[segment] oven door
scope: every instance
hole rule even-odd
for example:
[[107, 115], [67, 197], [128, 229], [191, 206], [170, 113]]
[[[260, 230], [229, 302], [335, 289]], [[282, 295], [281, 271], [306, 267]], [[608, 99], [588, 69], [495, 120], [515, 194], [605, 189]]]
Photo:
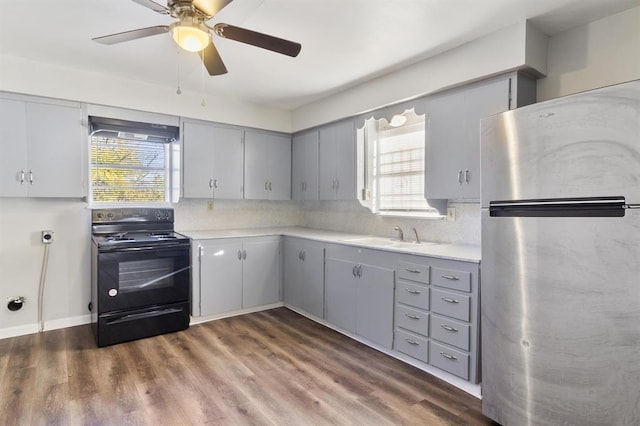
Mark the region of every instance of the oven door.
[[99, 314], [116, 311], [150, 306], [189, 301], [190, 281], [190, 246], [186, 244], [177, 245], [130, 248], [98, 252], [97, 273], [98, 310]]

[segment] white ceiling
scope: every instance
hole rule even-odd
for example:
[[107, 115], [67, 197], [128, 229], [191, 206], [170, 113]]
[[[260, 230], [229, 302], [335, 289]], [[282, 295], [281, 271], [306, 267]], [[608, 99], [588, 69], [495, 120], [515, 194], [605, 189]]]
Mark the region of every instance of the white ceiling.
[[292, 109], [402, 67], [526, 19], [549, 35], [640, 5], [640, 0], [235, 0], [215, 16], [209, 23], [224, 22], [302, 43], [302, 51], [296, 59], [214, 36], [214, 41], [229, 71], [227, 75], [211, 77], [206, 74], [196, 54], [179, 51], [168, 33], [111, 46], [102, 45], [92, 41], [93, 37], [150, 26], [170, 24], [174, 19], [156, 13], [130, 0], [0, 0], [0, 53], [58, 65], [102, 73], [174, 87], [181, 85], [183, 90], [201, 91], [285, 109]]

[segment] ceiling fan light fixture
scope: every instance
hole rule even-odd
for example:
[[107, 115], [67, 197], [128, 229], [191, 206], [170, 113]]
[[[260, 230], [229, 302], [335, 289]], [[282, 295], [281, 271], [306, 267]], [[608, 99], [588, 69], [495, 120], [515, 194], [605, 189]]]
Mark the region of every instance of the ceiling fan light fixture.
[[171, 31], [174, 41], [183, 49], [190, 52], [198, 52], [206, 48], [211, 41], [210, 35], [208, 30], [202, 28], [196, 24], [191, 24], [183, 22], [179, 22], [171, 27]]

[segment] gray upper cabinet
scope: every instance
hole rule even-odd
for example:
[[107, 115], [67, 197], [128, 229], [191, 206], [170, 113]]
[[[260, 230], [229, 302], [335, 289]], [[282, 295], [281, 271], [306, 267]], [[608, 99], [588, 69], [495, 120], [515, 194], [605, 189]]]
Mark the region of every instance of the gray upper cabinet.
[[426, 150], [425, 194], [426, 199], [480, 200], [480, 120], [485, 117], [506, 111], [535, 101], [535, 82], [515, 74], [484, 81], [438, 94], [426, 99], [429, 122], [427, 127]]
[[291, 139], [288, 135], [250, 130], [245, 130], [245, 186], [244, 199], [290, 200], [291, 196]]
[[243, 130], [236, 128], [226, 127], [208, 123], [185, 121], [182, 126], [183, 158], [183, 198], [202, 198], [243, 199]]
[[0, 161], [0, 196], [15, 197], [59, 197], [78, 198], [84, 196], [83, 157], [83, 134], [87, 130], [82, 125], [82, 111], [79, 104], [60, 101], [43, 102], [28, 100], [1, 98], [0, 103], [0, 146], [2, 150]]
[[351, 200], [356, 198], [356, 133], [354, 120], [345, 120], [340, 122], [321, 127], [319, 131], [319, 200]]
[[292, 199], [297, 200], [318, 200], [319, 148], [319, 133], [317, 129], [294, 135], [292, 142]]

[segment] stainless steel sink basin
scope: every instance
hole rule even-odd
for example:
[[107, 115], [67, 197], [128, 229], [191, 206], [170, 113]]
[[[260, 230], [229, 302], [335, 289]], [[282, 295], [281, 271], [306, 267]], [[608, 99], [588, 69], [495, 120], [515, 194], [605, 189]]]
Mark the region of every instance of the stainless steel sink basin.
[[433, 242], [423, 242], [419, 243], [405, 241], [401, 241], [389, 238], [379, 237], [375, 237], [365, 237], [349, 239], [343, 240], [346, 242], [350, 242], [352, 243], [366, 245], [382, 247], [388, 247], [409, 248], [423, 246], [433, 245], [438, 244]]

